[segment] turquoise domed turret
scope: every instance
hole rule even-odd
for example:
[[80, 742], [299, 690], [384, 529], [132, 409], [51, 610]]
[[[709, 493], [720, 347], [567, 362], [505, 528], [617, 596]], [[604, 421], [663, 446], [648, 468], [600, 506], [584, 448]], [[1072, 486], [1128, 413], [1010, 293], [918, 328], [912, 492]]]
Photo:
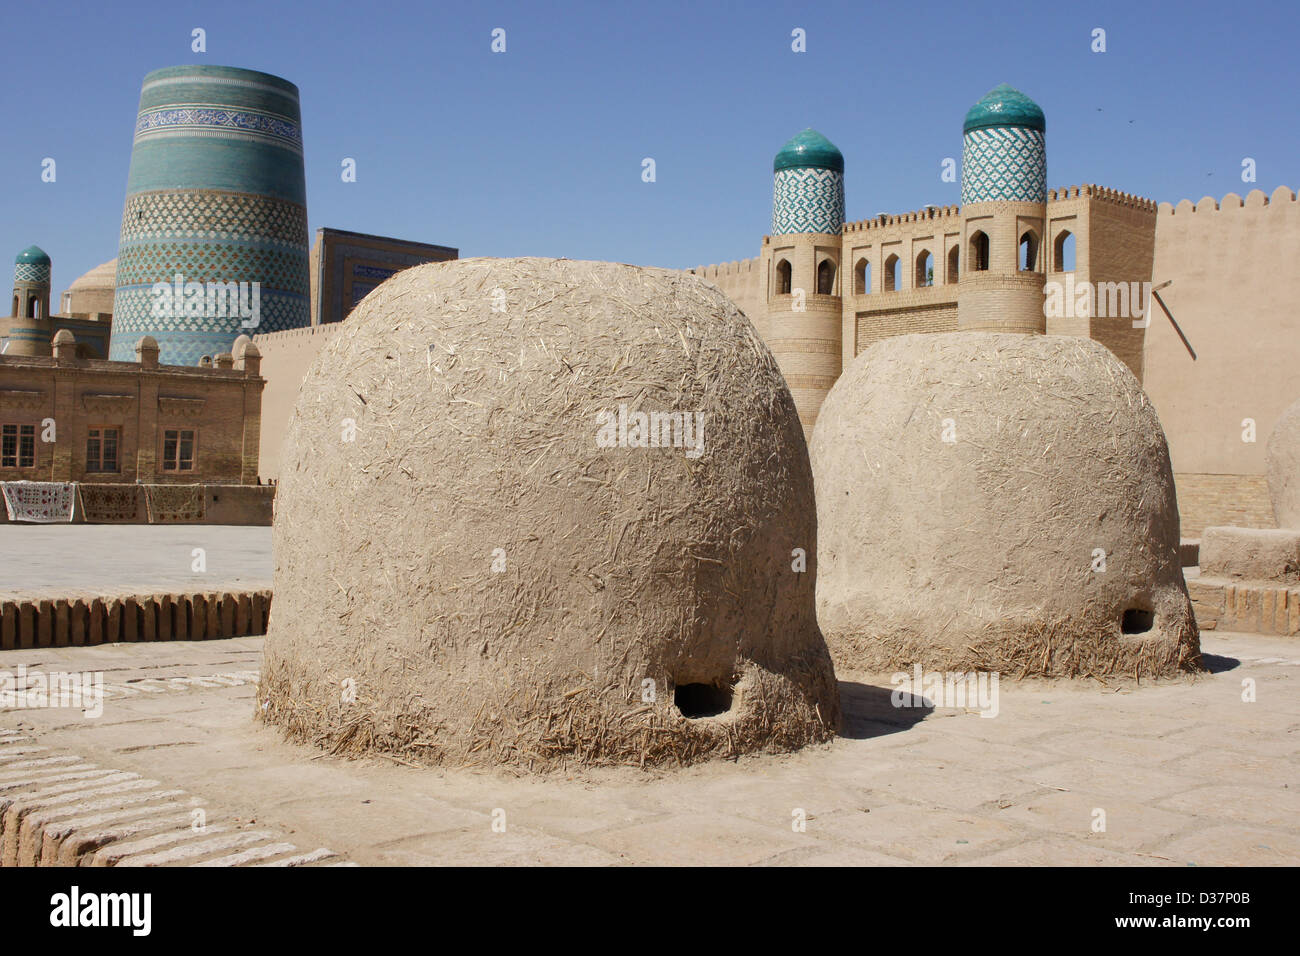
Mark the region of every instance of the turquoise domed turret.
[[[12, 315], [18, 318], [45, 320], [50, 316], [51, 258], [41, 249], [33, 244], [22, 251], [15, 257], [12, 300]], [[11, 326], [8, 335], [7, 353], [17, 355], [48, 355], [51, 331], [37, 324], [29, 326]]]
[[50, 265], [51, 261], [50, 256], [37, 246], [33, 245], [25, 249], [16, 256], [15, 264], [39, 264]]
[[826, 137], [812, 129], [806, 129], [788, 141], [776, 155], [773, 162], [774, 186], [772, 234], [813, 233], [839, 234], [844, 220], [844, 160], [842, 154]]
[[842, 173], [844, 169], [844, 159], [838, 148], [821, 134], [810, 127], [789, 140], [776, 155], [773, 166], [774, 172], [785, 169], [800, 168], [812, 168], [827, 169]]
[[974, 105], [967, 113], [962, 132], [967, 133], [975, 129], [1004, 126], [1016, 126], [1045, 131], [1045, 117], [1043, 111], [1032, 99], [1007, 84], [1000, 84]]
[[1005, 83], [992, 90], [967, 111], [963, 127], [962, 203], [1005, 201], [1044, 203], [1046, 199], [1045, 118], [1043, 111], [1032, 99]]
[[33, 244], [25, 249], [16, 256], [15, 261], [14, 282], [26, 282], [49, 283], [51, 278], [51, 259], [43, 250]]

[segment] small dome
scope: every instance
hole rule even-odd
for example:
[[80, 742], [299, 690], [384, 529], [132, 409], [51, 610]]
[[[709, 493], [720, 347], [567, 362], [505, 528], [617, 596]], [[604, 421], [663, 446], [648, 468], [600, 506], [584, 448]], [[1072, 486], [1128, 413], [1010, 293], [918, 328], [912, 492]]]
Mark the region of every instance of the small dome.
[[843, 156], [836, 146], [818, 132], [809, 128], [790, 139], [776, 155], [773, 165], [774, 172], [795, 168], [816, 168], [833, 170], [842, 173], [844, 169], [844, 161]]
[[1032, 99], [1007, 84], [1000, 84], [981, 99], [967, 112], [963, 126], [963, 132], [992, 127], [1015, 126], [1045, 131], [1045, 117], [1043, 111]]
[[75, 345], [75, 336], [71, 331], [65, 328], [57, 331], [53, 338], [52, 343], [57, 346], [62, 345]]
[[117, 260], [116, 258], [95, 267], [73, 281], [67, 291], [83, 291], [105, 289], [116, 289], [116, 278]]
[[51, 259], [43, 250], [33, 244], [18, 254], [15, 260], [16, 265], [28, 264], [37, 265], [51, 265]]
[[89, 316], [98, 313], [113, 313], [116, 287], [116, 274], [117, 260], [113, 259], [99, 265], [77, 278], [63, 293], [60, 300], [65, 314], [71, 316]]

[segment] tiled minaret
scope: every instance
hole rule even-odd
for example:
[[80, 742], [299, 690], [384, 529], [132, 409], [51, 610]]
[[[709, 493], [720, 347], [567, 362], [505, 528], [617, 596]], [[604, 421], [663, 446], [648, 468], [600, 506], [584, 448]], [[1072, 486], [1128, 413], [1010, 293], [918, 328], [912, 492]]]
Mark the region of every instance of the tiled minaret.
[[[161, 364], [195, 365], [204, 357], [229, 351], [238, 335], [277, 331], [309, 325], [308, 235], [299, 91], [293, 83], [266, 73], [229, 67], [196, 65], [165, 68], [145, 76], [136, 127], [119, 248], [110, 359], [131, 361], [139, 338], [149, 334], [159, 343]], [[227, 304], [228, 295], [160, 299], [155, 283], [174, 284], [178, 273], [185, 283], [247, 284], [245, 301], [251, 304], [252, 282], [261, 283], [257, 326]]]

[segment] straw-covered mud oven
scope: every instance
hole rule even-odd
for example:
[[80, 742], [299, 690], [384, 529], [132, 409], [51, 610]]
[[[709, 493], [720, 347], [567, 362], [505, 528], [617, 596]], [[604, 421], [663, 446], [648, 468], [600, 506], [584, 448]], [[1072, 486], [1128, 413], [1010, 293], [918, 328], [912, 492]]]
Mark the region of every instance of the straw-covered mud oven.
[[839, 721], [838, 690], [814, 609], [816, 526], [811, 472], [794, 403], [770, 353], [742, 313], [716, 288], [682, 273], [603, 263], [529, 259], [469, 259], [408, 269], [369, 295], [316, 360], [304, 383], [287, 434], [274, 530], [275, 592], [259, 698], [266, 719], [338, 753], [385, 751], [428, 763], [517, 765], [538, 770], [570, 763], [673, 764], [763, 750], [787, 750], [833, 737]]
[[1062, 676], [1116, 673], [1164, 675], [1199, 667], [1199, 636], [1180, 566], [1178, 515], [1168, 450], [1157, 416], [1133, 374], [1102, 345], [1079, 337], [959, 332], [897, 337], [871, 346], [844, 372], [822, 408], [810, 450], [817, 489], [819, 538], [818, 616], [838, 667], [868, 670], [923, 668]]

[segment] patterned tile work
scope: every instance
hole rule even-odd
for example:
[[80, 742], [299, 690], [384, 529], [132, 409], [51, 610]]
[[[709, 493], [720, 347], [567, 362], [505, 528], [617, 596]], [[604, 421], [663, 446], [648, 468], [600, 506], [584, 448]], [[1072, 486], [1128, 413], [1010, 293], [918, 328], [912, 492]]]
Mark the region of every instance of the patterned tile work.
[[152, 289], [154, 282], [172, 283], [177, 272], [188, 282], [260, 282], [260, 321], [255, 331], [272, 332], [309, 325], [309, 290], [306, 210], [301, 205], [273, 197], [199, 190], [173, 190], [131, 194], [125, 206], [121, 236], [110, 360], [133, 361], [135, 344], [146, 333], [159, 341], [161, 364], [195, 365], [202, 356], [228, 351], [237, 335], [255, 330], [243, 327], [240, 316], [155, 316]]
[[307, 295], [309, 290], [302, 269], [302, 256], [295, 251], [256, 248], [247, 243], [223, 242], [163, 242], [121, 245], [117, 281], [119, 287], [148, 286], [161, 281], [170, 284], [178, 271], [188, 282], [261, 282], [263, 287]]
[[197, 104], [141, 111], [138, 118], [135, 138], [137, 142], [157, 134], [206, 135], [227, 135], [284, 146], [300, 152], [302, 147], [301, 131], [298, 125], [277, 116], [257, 111], [234, 109], [218, 105]]
[[253, 239], [296, 249], [308, 242], [307, 217], [305, 208], [299, 204], [267, 196], [202, 190], [172, 190], [136, 194], [127, 198], [120, 238], [122, 243], [171, 239]]
[[376, 267], [360, 264], [356, 264], [353, 269], [353, 275], [358, 277], [379, 279], [382, 281], [397, 273], [398, 269]]
[[773, 217], [771, 231], [773, 235], [796, 233], [840, 233], [844, 219], [844, 195], [843, 174], [833, 170], [804, 167], [778, 170], [774, 175]]
[[1046, 202], [1046, 178], [1045, 137], [1042, 131], [1018, 127], [974, 129], [963, 137], [962, 204], [992, 201]]
[[14, 276], [14, 282], [25, 282], [50, 283], [51, 279], [51, 265], [47, 263], [19, 263], [15, 265]]
[[[308, 305], [306, 297], [292, 296], [261, 289], [260, 322], [256, 328], [243, 328], [240, 318], [178, 317], [158, 318], [151, 315], [153, 297], [149, 287], [129, 289], [119, 288], [115, 302], [114, 331], [109, 357], [113, 361], [135, 361], [135, 344], [143, 335], [152, 335], [159, 343], [161, 364], [194, 366], [203, 357], [229, 351], [237, 335], [281, 331], [304, 326]], [[124, 309], [132, 316], [129, 320], [121, 318]]]

